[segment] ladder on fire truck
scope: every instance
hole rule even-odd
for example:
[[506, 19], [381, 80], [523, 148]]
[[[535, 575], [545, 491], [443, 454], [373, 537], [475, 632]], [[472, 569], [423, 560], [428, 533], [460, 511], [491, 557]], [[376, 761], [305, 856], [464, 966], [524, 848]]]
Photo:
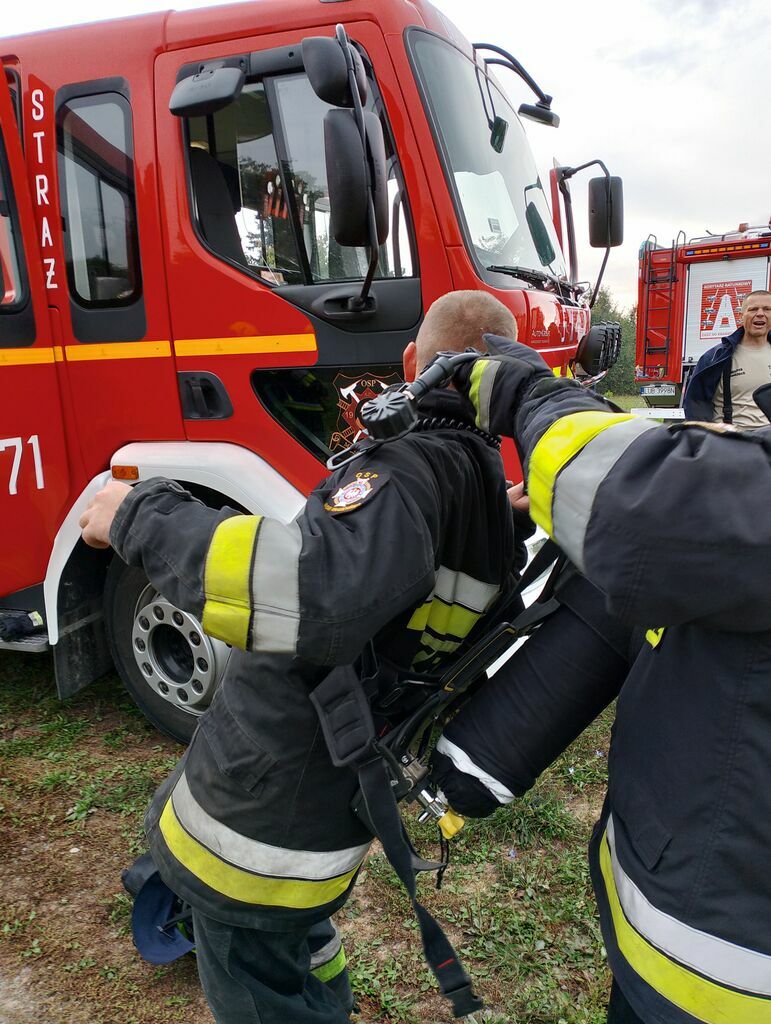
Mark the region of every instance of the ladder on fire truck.
[[657, 357], [654, 361], [656, 365], [667, 364], [669, 356], [673, 315], [673, 297], [677, 274], [677, 247], [685, 242], [685, 233], [681, 230], [669, 249], [659, 245], [655, 235], [650, 234], [643, 245], [643, 279], [645, 299], [643, 314], [644, 334], [643, 373], [647, 374], [650, 368], [649, 357]]

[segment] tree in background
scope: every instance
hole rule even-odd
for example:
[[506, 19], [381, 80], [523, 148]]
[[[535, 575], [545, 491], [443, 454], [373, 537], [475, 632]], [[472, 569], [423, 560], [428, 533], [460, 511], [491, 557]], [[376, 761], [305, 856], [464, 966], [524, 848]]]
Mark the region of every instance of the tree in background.
[[635, 361], [636, 307], [627, 312], [618, 307], [608, 289], [604, 287], [599, 290], [596, 302], [592, 310], [592, 324], [598, 324], [603, 320], [620, 322], [622, 330], [622, 340], [620, 354], [618, 360], [598, 386], [598, 390], [602, 393], [625, 395], [637, 394], [638, 390], [634, 377]]

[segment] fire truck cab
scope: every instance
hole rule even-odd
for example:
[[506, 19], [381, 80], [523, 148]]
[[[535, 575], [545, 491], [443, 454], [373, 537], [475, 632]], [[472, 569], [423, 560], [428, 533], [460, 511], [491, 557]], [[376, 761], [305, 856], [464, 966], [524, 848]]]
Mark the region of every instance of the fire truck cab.
[[742, 222], [736, 231], [686, 240], [682, 231], [670, 246], [661, 246], [652, 235], [640, 247], [639, 260], [636, 353], [636, 378], [640, 385], [640, 392], [649, 405], [679, 406], [690, 374], [703, 353], [741, 326], [740, 310], [744, 298], [753, 290], [768, 289], [771, 258], [771, 225], [752, 226]]
[[[520, 338], [538, 348], [557, 373], [567, 373], [591, 319], [578, 276], [567, 177], [553, 174], [551, 211], [517, 113], [490, 69], [491, 61], [515, 72], [537, 91], [538, 102], [519, 111], [549, 126], [557, 122], [548, 98], [505, 50], [472, 47], [434, 6], [419, 0], [261, 0], [205, 10], [156, 14], [5, 39], [0, 45], [0, 370], [4, 399], [0, 412], [0, 609], [38, 610], [46, 631], [0, 643], [3, 648], [53, 651], [58, 692], [65, 698], [115, 666], [136, 702], [163, 731], [185, 740], [211, 699], [230, 649], [205, 635], [197, 621], [155, 592], [141, 572], [81, 543], [78, 521], [91, 496], [112, 476], [131, 481], [161, 475], [176, 479], [209, 502], [291, 521], [324, 472], [325, 460], [358, 436], [357, 404], [400, 379], [400, 355], [433, 300], [452, 289], [487, 289], [514, 311]], [[621, 210], [614, 179], [596, 179], [591, 216], [596, 245], [618, 245]], [[563, 228], [569, 244], [569, 270], [562, 251]]]

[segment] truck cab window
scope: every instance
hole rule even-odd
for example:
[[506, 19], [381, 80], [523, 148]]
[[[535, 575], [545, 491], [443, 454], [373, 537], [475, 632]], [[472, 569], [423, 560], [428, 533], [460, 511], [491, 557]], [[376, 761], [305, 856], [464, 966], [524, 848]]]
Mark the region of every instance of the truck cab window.
[[88, 308], [106, 308], [132, 305], [140, 298], [142, 289], [136, 215], [131, 114], [128, 102], [117, 92], [74, 98], [62, 104], [58, 112], [59, 149], [61, 158], [61, 198], [64, 214], [67, 267], [71, 297], [81, 306]]
[[17, 312], [25, 301], [23, 268], [19, 232], [8, 170], [1, 138], [0, 136], [0, 272], [0, 314]]
[[[365, 250], [340, 247], [330, 235], [330, 217], [323, 134], [323, 117], [329, 106], [315, 95], [304, 73], [289, 73], [247, 83], [237, 101], [211, 116], [187, 119], [188, 152], [193, 211], [202, 239], [215, 253], [274, 286], [363, 279], [368, 263]], [[413, 249], [399, 172], [386, 129], [392, 221], [397, 227], [380, 253], [379, 277], [413, 276]], [[377, 101], [369, 100], [373, 110]]]

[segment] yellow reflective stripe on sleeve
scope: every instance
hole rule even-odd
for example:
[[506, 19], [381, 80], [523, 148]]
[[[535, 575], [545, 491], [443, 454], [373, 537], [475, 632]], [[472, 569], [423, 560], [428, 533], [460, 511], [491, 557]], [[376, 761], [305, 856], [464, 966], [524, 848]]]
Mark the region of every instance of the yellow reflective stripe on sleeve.
[[644, 939], [627, 920], [620, 903], [614, 880], [607, 834], [600, 843], [600, 865], [613, 922], [616, 941], [621, 953], [635, 972], [650, 986], [679, 1008], [705, 1024], [771, 1024], [771, 1000], [737, 992], [714, 983], [696, 974], [667, 957]]
[[319, 981], [326, 983], [341, 973], [346, 965], [347, 961], [344, 949], [342, 945], [333, 959], [324, 964], [312, 969], [311, 972]]
[[413, 667], [417, 669], [419, 666], [427, 661], [433, 661], [439, 656], [450, 654], [456, 652], [463, 642], [459, 640], [438, 640], [428, 633], [423, 633], [420, 643], [425, 650], [419, 651], [415, 656], [412, 663]]
[[660, 643], [667, 627], [661, 627], [659, 628], [651, 628], [646, 631], [645, 638], [652, 648], [656, 648]]
[[215, 530], [207, 553], [204, 577], [205, 602], [202, 619], [203, 628], [206, 633], [243, 650], [247, 649], [251, 616], [250, 582], [254, 546], [262, 516], [237, 515], [223, 521]]
[[500, 361], [482, 358], [476, 361], [473, 366], [469, 379], [469, 398], [476, 412], [476, 425], [487, 432], [490, 428], [490, 412], [492, 392], [496, 376], [500, 366]]
[[434, 633], [444, 636], [448, 634], [460, 638], [465, 638], [481, 616], [482, 612], [474, 612], [456, 604], [449, 605], [436, 598], [420, 606], [413, 614], [407, 625], [407, 629], [422, 631], [428, 626]]
[[359, 867], [337, 877], [315, 881], [268, 877], [250, 873], [220, 859], [191, 837], [179, 823], [169, 798], [160, 819], [160, 829], [169, 850], [176, 860], [209, 888], [230, 898], [249, 904], [297, 909], [309, 909], [323, 906], [344, 893], [350, 885]]
[[551, 536], [553, 535], [552, 509], [556, 480], [563, 468], [594, 438], [605, 430], [634, 418], [627, 414], [613, 414], [597, 411], [583, 411], [562, 417], [550, 426], [537, 443], [530, 458], [528, 474], [528, 488], [531, 518]]
[[469, 380], [470, 380], [469, 398], [477, 414], [477, 426], [479, 426], [479, 395], [482, 378], [487, 360], [479, 359], [473, 365]]

